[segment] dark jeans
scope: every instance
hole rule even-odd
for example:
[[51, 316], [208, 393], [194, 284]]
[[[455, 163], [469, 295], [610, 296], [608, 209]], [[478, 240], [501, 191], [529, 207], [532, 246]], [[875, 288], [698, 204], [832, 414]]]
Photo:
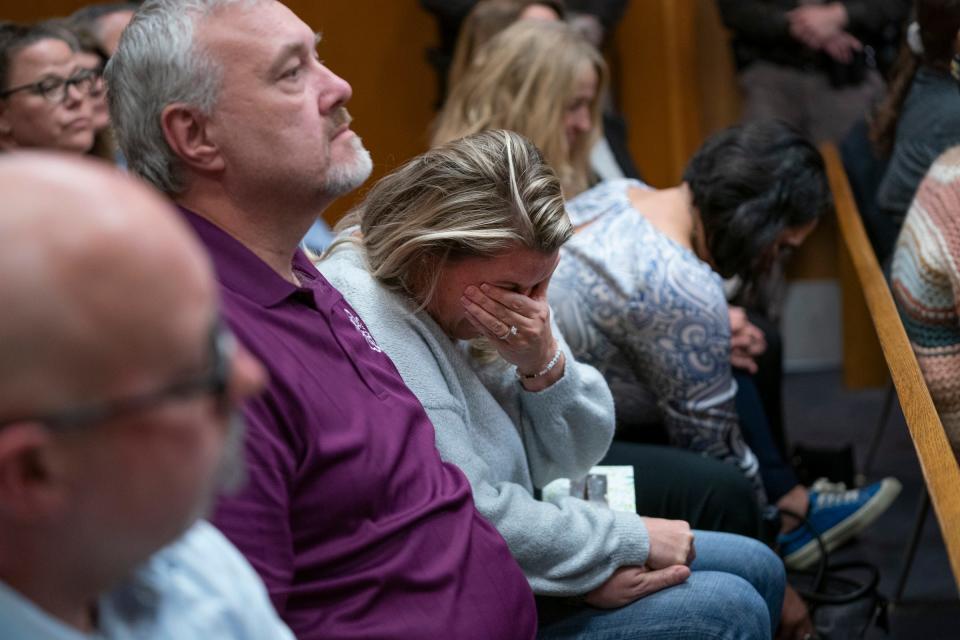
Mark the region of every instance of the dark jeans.
[[738, 387], [736, 398], [736, 406], [744, 439], [758, 459], [761, 477], [769, 500], [773, 504], [797, 485], [799, 481], [791, 466], [786, 462], [772, 434], [759, 393], [750, 374], [735, 369], [734, 374]]
[[767, 349], [755, 360], [758, 367], [757, 373], [751, 377], [759, 395], [771, 435], [782, 457], [788, 458], [788, 443], [784, 425], [782, 396], [783, 380], [783, 343], [779, 325], [763, 314], [747, 308], [748, 320], [764, 333]]

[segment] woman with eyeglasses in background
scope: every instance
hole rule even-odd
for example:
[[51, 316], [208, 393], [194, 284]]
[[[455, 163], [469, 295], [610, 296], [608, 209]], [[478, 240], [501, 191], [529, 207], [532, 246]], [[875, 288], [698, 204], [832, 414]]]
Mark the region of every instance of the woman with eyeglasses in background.
[[122, 163], [111, 126], [106, 87], [103, 77], [103, 70], [109, 60], [109, 56], [92, 31], [86, 25], [67, 19], [57, 19], [42, 23], [43, 25], [66, 30], [75, 37], [78, 46], [74, 55], [81, 70], [89, 71], [94, 77], [89, 92], [90, 100], [92, 104], [92, 116], [95, 139], [89, 154], [111, 162]]
[[41, 25], [29, 26], [8, 23], [0, 25], [0, 149], [39, 148], [84, 153], [92, 148], [94, 141], [94, 106], [90, 95], [99, 75], [82, 67], [76, 55], [79, 48], [75, 38], [67, 31], [53, 26]]

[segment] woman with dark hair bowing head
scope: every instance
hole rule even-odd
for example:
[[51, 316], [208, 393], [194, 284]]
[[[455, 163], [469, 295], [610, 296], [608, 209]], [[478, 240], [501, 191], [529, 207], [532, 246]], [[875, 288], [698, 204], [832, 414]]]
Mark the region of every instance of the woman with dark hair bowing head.
[[[779, 456], [763, 419], [746, 420], [736, 409], [737, 384], [732, 376], [730, 322], [721, 277], [741, 276], [747, 280], [763, 273], [780, 253], [800, 245], [832, 205], [822, 159], [813, 145], [791, 127], [774, 121], [759, 121], [724, 130], [706, 141], [690, 161], [680, 186], [656, 191], [636, 181], [610, 181], [586, 192], [569, 202], [568, 210], [579, 231], [565, 249], [550, 290], [550, 299], [574, 355], [602, 371], [612, 389], [621, 422], [663, 424], [672, 443], [734, 464], [755, 483], [758, 499], [776, 505], [783, 512], [805, 515], [831, 550], [878, 518], [900, 491], [899, 483], [891, 478], [856, 491], [824, 484], [806, 490]], [[790, 516], [782, 519], [780, 548], [789, 567], [806, 568], [819, 559], [819, 548], [809, 529]]]
[[686, 522], [642, 517], [567, 496], [554, 504], [535, 499], [533, 491], [560, 477], [582, 478], [607, 452], [613, 432], [613, 407], [608, 388], [596, 370], [575, 361], [552, 321], [545, 294], [562, 245], [572, 234], [557, 178], [533, 145], [513, 132], [491, 130], [438, 147], [412, 160], [374, 186], [360, 207], [340, 225], [344, 233], [318, 267], [358, 311], [357, 330], [369, 331], [369, 347], [387, 352], [435, 425], [438, 449], [445, 459], [458, 465], [470, 480], [478, 510], [501, 532], [537, 595], [580, 597], [590, 606], [543, 602], [540, 638], [630, 637], [659, 639], [701, 637], [768, 638], [777, 625], [783, 594], [783, 569], [778, 559], [762, 543], [732, 534], [692, 531]]

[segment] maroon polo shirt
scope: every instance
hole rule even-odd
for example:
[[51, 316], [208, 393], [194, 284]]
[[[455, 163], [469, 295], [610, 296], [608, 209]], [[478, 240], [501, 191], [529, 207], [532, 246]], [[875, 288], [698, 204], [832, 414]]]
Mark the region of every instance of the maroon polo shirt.
[[220, 281], [224, 318], [241, 342], [264, 363], [271, 377], [266, 392], [245, 404], [248, 483], [242, 491], [219, 502], [213, 521], [245, 555], [265, 581], [275, 607], [300, 640], [315, 638], [455, 638], [459, 640], [528, 639], [535, 637], [536, 611], [531, 589], [500, 535], [475, 509], [468, 481], [459, 469], [440, 460], [429, 417], [351, 307], [298, 250], [293, 264], [302, 286], [291, 285], [231, 236], [201, 217], [184, 210], [184, 214], [210, 252]]

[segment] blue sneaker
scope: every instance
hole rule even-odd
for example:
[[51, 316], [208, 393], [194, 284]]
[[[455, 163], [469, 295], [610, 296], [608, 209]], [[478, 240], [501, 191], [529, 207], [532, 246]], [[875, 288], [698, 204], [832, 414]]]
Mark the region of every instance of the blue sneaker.
[[[896, 478], [886, 478], [881, 481], [859, 489], [847, 490], [843, 483], [834, 484], [822, 479], [814, 483], [809, 492], [810, 505], [807, 516], [809, 523], [819, 534], [828, 552], [840, 546], [871, 524], [886, 510], [901, 491], [902, 485]], [[820, 559], [820, 549], [808, 526], [803, 525], [778, 537], [780, 552], [787, 567], [791, 569], [802, 570], [812, 567]]]

